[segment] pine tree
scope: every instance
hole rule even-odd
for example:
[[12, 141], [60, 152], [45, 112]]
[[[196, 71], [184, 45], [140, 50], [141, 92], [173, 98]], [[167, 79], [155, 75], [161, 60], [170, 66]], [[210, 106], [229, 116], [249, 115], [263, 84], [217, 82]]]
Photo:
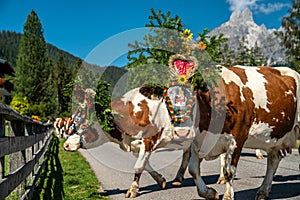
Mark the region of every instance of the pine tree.
[[53, 85], [53, 70], [51, 70], [52, 65], [50, 60], [47, 54], [46, 43], [43, 34], [43, 30], [42, 25], [35, 11], [33, 9], [28, 16], [23, 28], [23, 34], [21, 38], [21, 42], [18, 55], [16, 67], [16, 76], [14, 80], [15, 90], [16, 93], [26, 96], [29, 102], [34, 108], [31, 112], [41, 112], [45, 117], [51, 115], [55, 110], [55, 91]]
[[236, 60], [237, 61], [233, 64], [242, 65], [249, 66], [250, 64], [250, 50], [246, 45], [246, 41], [245, 37], [242, 37], [241, 41], [240, 42], [239, 47], [237, 49], [238, 54]]
[[261, 66], [266, 64], [266, 59], [262, 52], [261, 48], [258, 45], [256, 41], [255, 44], [255, 45], [252, 49], [251, 47], [250, 54], [250, 66]]
[[221, 52], [220, 56], [221, 56], [220, 64], [223, 65], [228, 66], [232, 66], [234, 63], [234, 52], [230, 47], [228, 44], [229, 43], [225, 43], [221, 49], [220, 52]]
[[281, 38], [282, 40], [282, 44], [285, 46], [286, 50], [286, 54], [288, 57], [293, 68], [300, 72], [300, 21], [300, 0], [293, 0], [292, 3], [292, 8], [288, 9], [289, 15], [282, 18], [282, 25], [283, 31], [278, 32], [278, 34]]

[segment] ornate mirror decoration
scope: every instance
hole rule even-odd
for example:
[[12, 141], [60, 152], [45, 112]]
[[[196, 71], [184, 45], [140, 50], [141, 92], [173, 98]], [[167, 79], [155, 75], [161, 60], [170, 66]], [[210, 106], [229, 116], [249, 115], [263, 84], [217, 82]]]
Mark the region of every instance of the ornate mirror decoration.
[[187, 57], [179, 54], [174, 54], [176, 55], [171, 56], [169, 60], [169, 64], [170, 82], [164, 89], [164, 95], [170, 115], [174, 124], [184, 123], [190, 120], [192, 115], [191, 111], [195, 102], [197, 93], [194, 89], [194, 86], [189, 82], [197, 69], [198, 63], [196, 58], [191, 56]]

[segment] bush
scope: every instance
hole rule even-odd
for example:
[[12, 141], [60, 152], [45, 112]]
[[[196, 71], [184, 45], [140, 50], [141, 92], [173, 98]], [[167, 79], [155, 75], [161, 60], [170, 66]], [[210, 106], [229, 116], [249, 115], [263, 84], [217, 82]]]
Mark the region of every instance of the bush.
[[29, 113], [30, 105], [27, 98], [25, 96], [21, 95], [17, 94], [19, 95], [15, 95], [12, 100], [10, 104], [11, 107], [18, 112], [23, 115], [28, 115]]

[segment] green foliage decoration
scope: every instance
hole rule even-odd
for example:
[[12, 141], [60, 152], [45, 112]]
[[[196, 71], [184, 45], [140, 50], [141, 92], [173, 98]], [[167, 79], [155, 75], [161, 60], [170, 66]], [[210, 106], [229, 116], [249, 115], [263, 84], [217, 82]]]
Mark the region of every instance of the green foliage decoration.
[[[215, 83], [219, 69], [216, 67], [216, 63], [221, 59], [221, 45], [227, 41], [222, 34], [218, 36], [208, 36], [209, 29], [204, 29], [203, 33], [198, 32], [197, 40], [193, 41], [193, 35], [190, 30], [186, 28], [179, 16], [172, 17], [170, 12], [163, 14], [160, 10], [157, 12], [153, 9], [151, 9], [151, 16], [149, 16], [150, 23], [145, 25], [149, 28], [149, 34], [145, 35], [142, 41], [135, 41], [134, 44], [129, 44], [130, 50], [127, 57], [129, 61], [128, 66], [130, 73], [127, 87], [131, 89], [145, 84], [159, 84], [165, 86], [168, 80], [168, 62], [170, 57], [175, 54], [180, 54], [186, 56], [186, 57], [193, 56], [197, 59], [199, 64], [197, 73], [193, 80], [194, 85], [199, 86], [203, 85], [203, 80]], [[142, 85], [141, 80], [144, 81]]]

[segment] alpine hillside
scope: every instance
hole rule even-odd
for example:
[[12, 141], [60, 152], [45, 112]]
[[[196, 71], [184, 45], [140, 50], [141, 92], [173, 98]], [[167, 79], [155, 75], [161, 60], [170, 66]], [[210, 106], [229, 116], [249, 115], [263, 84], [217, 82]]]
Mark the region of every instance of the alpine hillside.
[[284, 53], [285, 49], [280, 43], [280, 39], [276, 36], [275, 32], [279, 30], [273, 29], [267, 29], [265, 25], [263, 24], [259, 26], [254, 22], [251, 10], [247, 9], [240, 11], [238, 10], [233, 12], [230, 17], [230, 20], [222, 24], [221, 26], [214, 29], [208, 34], [212, 36], [214, 35], [216, 36], [222, 34], [228, 39], [228, 45], [232, 50], [237, 51], [240, 44], [245, 45], [248, 49], [253, 48], [256, 44], [262, 51], [267, 60], [267, 65], [278, 65], [286, 63], [286, 57]]

